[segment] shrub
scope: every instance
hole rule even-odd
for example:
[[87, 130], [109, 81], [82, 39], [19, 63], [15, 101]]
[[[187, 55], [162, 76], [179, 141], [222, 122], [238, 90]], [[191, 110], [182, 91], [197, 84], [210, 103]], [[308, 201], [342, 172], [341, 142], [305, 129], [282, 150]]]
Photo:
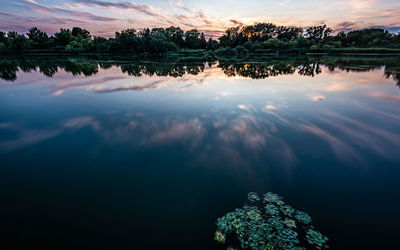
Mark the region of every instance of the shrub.
[[222, 56], [231, 57], [236, 55], [237, 53], [237, 51], [232, 49], [233, 48], [227, 47], [222, 47], [218, 49], [215, 52], [216, 55], [218, 56]]

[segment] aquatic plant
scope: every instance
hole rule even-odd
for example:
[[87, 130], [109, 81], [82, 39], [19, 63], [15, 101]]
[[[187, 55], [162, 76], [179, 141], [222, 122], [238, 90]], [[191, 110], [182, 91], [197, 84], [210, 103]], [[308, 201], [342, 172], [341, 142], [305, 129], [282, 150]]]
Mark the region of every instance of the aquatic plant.
[[328, 238], [319, 232], [310, 224], [312, 220], [310, 216], [305, 212], [299, 211], [284, 203], [281, 197], [273, 193], [266, 193], [262, 201], [257, 194], [252, 192], [248, 194], [248, 199], [251, 205], [245, 204], [242, 208], [238, 208], [218, 219], [216, 223], [217, 229], [214, 239], [220, 244], [227, 245], [227, 249], [325, 249], [329, 247], [326, 244]]
[[312, 218], [306, 213], [301, 211], [296, 211], [296, 213], [295, 218], [299, 221], [303, 223], [308, 224], [312, 222]]
[[284, 224], [289, 227], [292, 228], [296, 228], [296, 222], [294, 220], [286, 218], [284, 221]]
[[264, 199], [266, 202], [270, 202], [275, 203], [279, 201], [281, 201], [281, 197], [276, 194], [269, 192], [264, 195]]
[[313, 245], [316, 245], [321, 248], [328, 240], [328, 238], [320, 233], [321, 232], [316, 231], [312, 229], [308, 229], [306, 237], [308, 242]]
[[214, 239], [219, 243], [224, 244], [225, 242], [225, 237], [226, 237], [224, 233], [220, 231], [217, 230], [215, 233]]
[[281, 206], [280, 209], [284, 215], [288, 216], [292, 216], [293, 214], [293, 212], [294, 214], [296, 210], [290, 206], [288, 205], [283, 205], [285, 206]]
[[275, 205], [269, 204], [265, 206], [266, 213], [267, 213], [273, 216], [275, 215], [279, 215], [279, 211], [277, 207]]
[[253, 192], [249, 192], [251, 193], [248, 193], [248, 200], [251, 202], [255, 202], [260, 200], [259, 195], [258, 197], [257, 193]]

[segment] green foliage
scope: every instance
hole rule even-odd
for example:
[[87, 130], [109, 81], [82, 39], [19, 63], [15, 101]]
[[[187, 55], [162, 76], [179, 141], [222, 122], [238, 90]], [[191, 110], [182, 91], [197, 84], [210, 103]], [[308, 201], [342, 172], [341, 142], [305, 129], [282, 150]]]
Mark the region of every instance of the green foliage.
[[393, 47], [397, 47], [395, 46], [400, 44], [395, 42], [395, 35], [391, 34], [386, 30], [382, 29], [366, 29], [362, 30], [355, 30], [350, 32], [346, 34], [344, 32], [337, 35], [334, 39], [336, 41], [340, 41], [344, 47], [369, 47], [367, 48], [376, 47], [384, 47], [388, 48]]
[[6, 45], [2, 42], [0, 42], [0, 53], [4, 53], [8, 50], [7, 49]]
[[46, 48], [46, 43], [47, 43], [49, 39], [47, 34], [44, 32], [40, 31], [37, 27], [33, 27], [28, 31], [27, 35], [31, 42], [31, 47], [34, 48]]
[[60, 32], [56, 33], [55, 34], [55, 41], [56, 45], [65, 47], [66, 46], [71, 42], [73, 38], [72, 33], [69, 29], [61, 29]]
[[[217, 41], [210, 38], [206, 40], [205, 34], [196, 29], [185, 31], [178, 27], [144, 29], [140, 31], [133, 29], [128, 29], [117, 32], [113, 38], [92, 37], [88, 30], [77, 27], [71, 29], [61, 29], [51, 37], [36, 27], [31, 28], [25, 35], [12, 31], [6, 33], [0, 31], [0, 53], [48, 52], [89, 53], [113, 53], [134, 55], [166, 55], [171, 52], [187, 49], [192, 50], [203, 49], [215, 52], [216, 56], [233, 57], [246, 57], [249, 53], [262, 54], [274, 52], [278, 55], [280, 53], [303, 53], [308, 51], [315, 52], [339, 52], [339, 49], [348, 49], [352, 51], [342, 50], [342, 53], [350, 52], [355, 53], [364, 53], [360, 48], [370, 48], [383, 49], [371, 51], [375, 53], [384, 53], [387, 49], [400, 49], [400, 34], [392, 34], [383, 29], [368, 29], [351, 31], [347, 33], [341, 31], [336, 36], [331, 36], [332, 30], [325, 25], [310, 27], [305, 30], [298, 27], [280, 26], [270, 23], [259, 23], [252, 25], [228, 28], [222, 36]], [[397, 50], [393, 50], [389, 52], [398, 52]]]
[[71, 32], [72, 36], [78, 38], [76, 37], [81, 37], [82, 39], [86, 39], [91, 38], [90, 32], [85, 29], [83, 29], [79, 27], [73, 27], [72, 31]]
[[[228, 213], [217, 220], [216, 224], [217, 228], [214, 239], [220, 244], [226, 245], [230, 249], [308, 249], [328, 249], [327, 243], [328, 238], [317, 231], [313, 226], [309, 225], [310, 220], [304, 212], [300, 212], [285, 204], [278, 195], [271, 193], [265, 194], [262, 201], [255, 192], [247, 195], [251, 205], [246, 204], [241, 208]], [[300, 215], [300, 220], [295, 216]], [[265, 209], [261, 209], [264, 205]]]
[[232, 49], [233, 48], [227, 47], [222, 47], [218, 49], [215, 52], [215, 53], [217, 56], [232, 57], [237, 55], [237, 51]]
[[264, 42], [263, 44], [265, 48], [274, 50], [278, 50], [282, 49], [286, 47], [286, 43], [276, 38], [271, 38]]

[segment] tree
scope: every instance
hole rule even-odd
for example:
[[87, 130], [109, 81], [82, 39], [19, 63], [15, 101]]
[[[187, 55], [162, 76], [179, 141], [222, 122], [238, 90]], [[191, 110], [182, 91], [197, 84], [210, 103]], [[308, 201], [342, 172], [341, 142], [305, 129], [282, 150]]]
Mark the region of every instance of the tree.
[[310, 40], [317, 42], [318, 42], [329, 37], [331, 35], [332, 31], [333, 30], [325, 25], [321, 25], [323, 26], [316, 26], [310, 27], [307, 29], [306, 30], [306, 37]]
[[71, 42], [73, 38], [72, 33], [69, 29], [60, 29], [60, 32], [56, 33], [55, 34], [55, 42], [57, 46], [61, 46], [65, 47], [66, 46]]
[[138, 38], [137, 34], [135, 29], [127, 29], [120, 32], [116, 32], [115, 35], [115, 42], [117, 42], [118, 43], [120, 48], [118, 49], [121, 51], [125, 51], [129, 50], [133, 51], [138, 48], [136, 47], [139, 45]]
[[291, 27], [279, 26], [277, 30], [277, 38], [284, 41], [291, 41], [295, 40], [299, 38], [303, 32], [303, 29], [301, 28], [295, 27]]
[[277, 38], [273, 38], [264, 42], [263, 44], [265, 48], [272, 49], [276, 51], [278, 55], [280, 49], [286, 48], [284, 47], [286, 46], [285, 42], [282, 41]]
[[33, 48], [46, 48], [47, 43], [49, 39], [48, 35], [44, 32], [43, 32], [36, 27], [32, 27], [28, 32], [27, 35], [30, 40], [32, 49]]
[[100, 37], [96, 37], [96, 35], [93, 39], [93, 44], [94, 48], [97, 53], [103, 53], [107, 52], [108, 48], [108, 40], [106, 38]]
[[206, 49], [210, 50], [214, 50], [218, 48], [218, 41], [216, 41], [211, 38], [208, 39], [210, 40], [208, 40], [206, 45]]
[[90, 32], [85, 29], [83, 29], [79, 27], [73, 27], [72, 31], [71, 33], [73, 37], [79, 37], [79, 36], [83, 38], [84, 39], [91, 38]]
[[304, 49], [309, 47], [310, 45], [309, 41], [303, 37], [302, 36], [300, 37], [296, 40], [296, 47], [299, 48], [299, 53], [301, 53]]
[[200, 44], [200, 40], [199, 38], [200, 34], [197, 29], [193, 29], [188, 31], [185, 33], [185, 46], [188, 48], [195, 49], [199, 48]]
[[168, 41], [174, 42], [177, 46], [182, 47], [184, 47], [185, 42], [184, 39], [184, 32], [181, 28], [172, 26], [170, 27], [165, 29], [165, 33], [167, 37]]
[[199, 48], [204, 49], [206, 48], [207, 44], [207, 42], [205, 38], [204, 33], [201, 33], [200, 35]]

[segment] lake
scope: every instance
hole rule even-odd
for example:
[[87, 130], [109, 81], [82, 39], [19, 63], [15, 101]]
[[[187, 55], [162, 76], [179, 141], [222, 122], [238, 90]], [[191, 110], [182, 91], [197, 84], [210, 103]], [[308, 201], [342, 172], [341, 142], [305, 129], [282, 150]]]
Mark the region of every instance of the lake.
[[400, 57], [294, 57], [245, 59], [241, 61], [222, 60], [214, 62], [146, 59], [63, 57], [52, 58], [44, 57], [0, 59], [0, 228], [2, 249], [28, 249], [36, 247], [54, 249], [222, 249], [213, 239], [216, 219], [242, 205], [251, 191], [265, 193], [270, 191], [282, 195], [287, 203], [310, 214], [321, 232], [328, 236], [331, 248], [383, 249], [398, 246], [400, 196]]

